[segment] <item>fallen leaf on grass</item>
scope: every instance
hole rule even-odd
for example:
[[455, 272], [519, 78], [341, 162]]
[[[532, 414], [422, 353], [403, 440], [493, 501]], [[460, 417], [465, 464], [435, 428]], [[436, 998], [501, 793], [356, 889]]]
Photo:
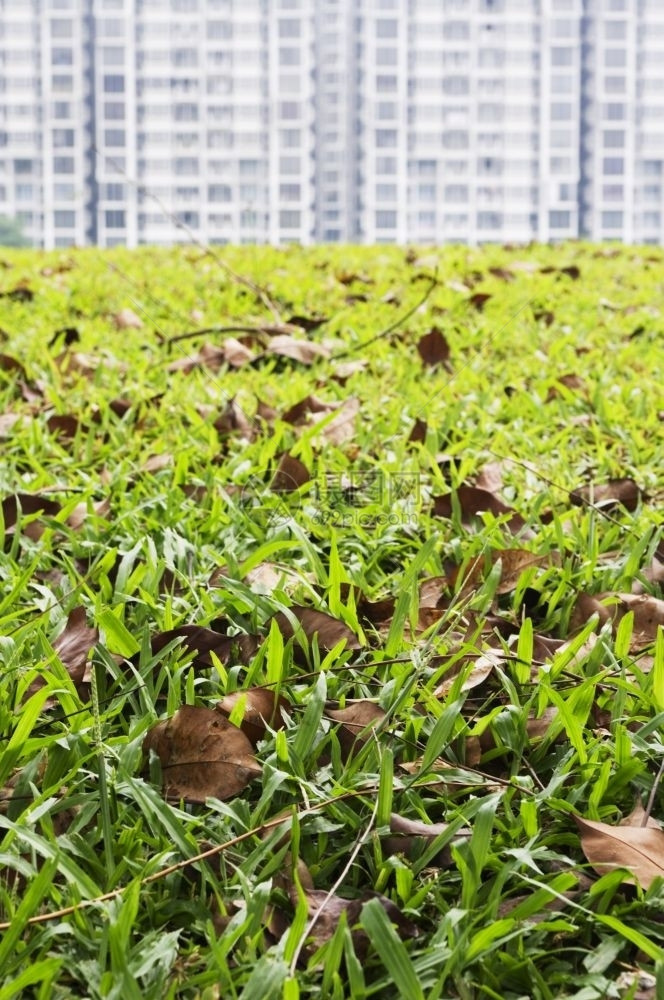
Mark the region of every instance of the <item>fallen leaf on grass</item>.
[[[288, 614], [281, 612], [274, 616], [274, 620], [285, 639], [305, 637], [309, 644], [316, 638], [320, 650], [328, 652], [340, 642], [345, 641], [346, 649], [355, 650], [360, 648], [360, 643], [357, 637], [345, 623], [323, 612], [297, 605], [289, 607]], [[295, 619], [294, 623], [291, 618]]]
[[[495, 493], [470, 485], [462, 485], [457, 488], [456, 493], [461, 514], [462, 523], [467, 525], [472, 523], [473, 518], [486, 511], [497, 517], [504, 515], [510, 515], [505, 525], [512, 531], [517, 532], [525, 527], [526, 522], [515, 510], [504, 503]], [[453, 516], [453, 502], [451, 493], [443, 496], [435, 496], [433, 512], [436, 516], [448, 519]]]
[[461, 691], [467, 691], [477, 687], [487, 680], [497, 665], [504, 663], [505, 659], [505, 654], [502, 650], [488, 649], [473, 661], [463, 660], [456, 663], [433, 692], [435, 698], [446, 698], [453, 686], [458, 676], [471, 661], [472, 668], [462, 683]]
[[69, 441], [75, 438], [80, 426], [78, 419], [72, 415], [53, 415], [47, 419], [46, 426], [51, 434]]
[[[99, 632], [97, 628], [92, 628], [87, 625], [86, 609], [79, 605], [70, 612], [64, 629], [52, 643], [52, 648], [67, 671], [76, 687], [80, 690], [87, 681], [86, 671], [90, 652], [99, 640]], [[29, 686], [27, 693], [29, 697], [45, 685], [45, 679], [39, 676]], [[45, 707], [53, 707], [55, 699], [51, 698], [46, 702]]]
[[259, 641], [257, 636], [248, 634], [230, 635], [199, 625], [181, 625], [179, 627], [154, 634], [151, 638], [151, 650], [154, 656], [175, 639], [182, 639], [180, 649], [193, 654], [192, 667], [199, 669], [209, 669], [213, 664], [213, 653], [221, 663], [226, 664], [235, 660], [241, 663], [248, 663], [257, 650]]
[[615, 629], [627, 613], [633, 612], [633, 627], [630, 639], [630, 652], [635, 652], [656, 641], [658, 629], [664, 625], [664, 600], [646, 594], [618, 593], [601, 593], [593, 596], [582, 592], [577, 597], [570, 619], [570, 627], [574, 629], [582, 627], [594, 613], [598, 615], [598, 628], [610, 621]]
[[620, 826], [648, 827], [658, 829], [662, 829], [662, 823], [647, 813], [643, 806], [641, 799], [637, 798], [635, 805], [631, 813], [620, 822]]
[[308, 469], [300, 460], [285, 452], [281, 457], [269, 488], [274, 492], [293, 492], [310, 482], [310, 475]]
[[57, 515], [61, 508], [59, 503], [37, 494], [19, 492], [4, 498], [2, 502], [2, 512], [6, 535], [15, 533], [19, 516], [21, 520], [21, 530], [24, 535], [34, 541], [38, 541], [47, 526], [39, 520], [32, 520], [28, 523], [24, 523], [26, 518], [39, 514], [43, 514], [47, 517], [53, 517]]
[[286, 334], [273, 337], [270, 341], [265, 353], [289, 358], [308, 366], [313, 364], [318, 358], [328, 358], [330, 353], [328, 349], [322, 345], [315, 342], [299, 339]]
[[242, 719], [239, 727], [255, 747], [265, 736], [267, 729], [282, 729], [284, 724], [282, 710], [288, 711], [290, 704], [285, 697], [270, 689], [257, 687], [244, 690], [236, 691], [226, 695], [216, 706], [216, 710], [229, 719], [234, 710], [242, 710]]
[[239, 794], [249, 782], [260, 775], [261, 769], [252, 752], [252, 746], [246, 735], [216, 711], [202, 707], [184, 705], [171, 718], [158, 723], [149, 730], [143, 742], [143, 751], [147, 756], [152, 750], [161, 762], [165, 797], [203, 804], [208, 797], [227, 799]]
[[385, 711], [373, 702], [365, 700], [362, 700], [349, 704], [343, 709], [326, 708], [326, 715], [335, 721], [341, 723], [337, 735], [344, 760], [353, 754], [354, 749], [363, 745], [370, 737], [375, 729], [386, 717]]
[[221, 437], [238, 434], [240, 436], [248, 440], [252, 438], [253, 434], [251, 423], [241, 406], [236, 401], [235, 397], [232, 397], [218, 416], [213, 423], [214, 428]]
[[76, 531], [80, 529], [90, 514], [98, 518], [106, 518], [110, 510], [110, 501], [105, 499], [94, 503], [89, 506], [87, 502], [82, 502], [76, 506], [67, 519], [66, 523], [72, 530]]
[[26, 380], [27, 377], [23, 364], [12, 356], [5, 354], [0, 354], [0, 371], [10, 373], [14, 373]]
[[[335, 410], [335, 414], [320, 431], [320, 437], [327, 442], [338, 446], [352, 439], [355, 434], [355, 421], [360, 409], [360, 401], [355, 397], [351, 397]], [[328, 414], [320, 413], [312, 413], [311, 418], [314, 424], [327, 419]]]
[[571, 502], [578, 506], [584, 506], [591, 503], [608, 511], [620, 506], [629, 511], [634, 511], [643, 495], [642, 491], [632, 478], [613, 479], [601, 484], [589, 484], [579, 487], [570, 493]]
[[444, 335], [437, 327], [434, 327], [420, 339], [417, 345], [418, 352], [424, 364], [432, 367], [448, 362], [450, 355], [450, 347]]
[[[414, 857], [421, 853], [432, 840], [446, 832], [450, 826], [447, 822], [435, 823], [428, 823], [418, 820], [412, 820], [395, 813], [390, 815], [390, 826], [391, 836], [386, 837], [382, 842], [383, 851], [384, 855], [401, 854], [408, 858]], [[429, 863], [430, 866], [441, 867], [449, 865], [452, 859], [449, 844], [433, 857]], [[461, 828], [454, 835], [455, 840], [469, 837], [471, 833], [470, 828]]]
[[636, 880], [644, 889], [648, 889], [655, 878], [664, 876], [664, 831], [648, 826], [614, 826], [573, 816], [581, 834], [581, 845], [586, 858], [598, 874], [602, 875], [619, 868], [625, 868], [633, 877], [627, 876], [624, 881], [632, 883]]
[[126, 307], [114, 314], [112, 318], [117, 330], [142, 329], [144, 324], [138, 315], [130, 307]]

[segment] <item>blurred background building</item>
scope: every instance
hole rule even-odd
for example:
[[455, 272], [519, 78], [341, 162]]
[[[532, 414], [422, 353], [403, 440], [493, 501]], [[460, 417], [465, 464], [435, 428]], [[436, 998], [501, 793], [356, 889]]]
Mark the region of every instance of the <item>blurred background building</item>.
[[160, 243], [197, 239], [203, 242], [463, 242], [548, 240], [572, 237], [662, 243], [664, 234], [664, 0], [0, 0], [0, 215], [17, 220], [31, 243], [44, 247]]

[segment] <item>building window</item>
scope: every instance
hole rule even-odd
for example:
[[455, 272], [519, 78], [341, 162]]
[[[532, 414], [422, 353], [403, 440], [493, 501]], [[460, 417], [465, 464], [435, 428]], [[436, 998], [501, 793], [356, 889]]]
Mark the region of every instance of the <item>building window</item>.
[[376, 229], [394, 229], [397, 225], [397, 212], [393, 210], [379, 210], [375, 212], [376, 222]]
[[71, 39], [73, 34], [73, 23], [71, 19], [63, 19], [59, 18], [51, 20], [51, 35], [53, 38], [64, 39]]
[[70, 148], [74, 146], [74, 129], [53, 129], [53, 144], [54, 148]]
[[573, 60], [573, 49], [570, 47], [558, 47], [554, 46], [551, 51], [551, 58], [552, 66], [557, 67], [565, 67], [572, 66]]
[[623, 225], [623, 211], [605, 211], [601, 213], [601, 219], [602, 227], [606, 229], [620, 229]]
[[70, 210], [56, 210], [54, 213], [54, 223], [56, 228], [73, 228], [75, 225], [75, 212]]
[[103, 79], [103, 88], [105, 93], [125, 93], [125, 78], [123, 75], [111, 74], [106, 74]]
[[376, 146], [379, 148], [389, 148], [396, 147], [397, 143], [397, 131], [393, 129], [377, 129], [375, 134], [376, 140]]
[[55, 174], [69, 174], [74, 173], [74, 161], [73, 157], [61, 156], [55, 156], [53, 160], [53, 168]]
[[51, 61], [52, 66], [73, 66], [73, 50], [70, 48], [58, 48], [52, 48]]
[[396, 19], [378, 19], [376, 22], [376, 37], [379, 39], [396, 39], [398, 24]]
[[604, 115], [607, 120], [616, 121], [624, 120], [626, 111], [624, 103], [608, 103], [604, 105]]
[[125, 197], [125, 186], [121, 183], [107, 183], [103, 185], [102, 194], [107, 200], [114, 201], [122, 201]]
[[73, 184], [64, 182], [66, 183], [54, 183], [54, 196], [56, 201], [73, 201], [75, 197], [75, 188]]
[[395, 157], [389, 156], [378, 156], [376, 159], [376, 174], [393, 175], [397, 173], [397, 161]]
[[231, 186], [220, 184], [213, 184], [208, 186], [208, 200], [211, 202], [230, 202], [232, 197]]
[[122, 210], [112, 209], [114, 210], [106, 210], [104, 214], [106, 228], [125, 228], [125, 212]]
[[380, 183], [376, 185], [376, 197], [378, 201], [396, 201], [397, 197], [397, 188], [396, 184], [388, 183]]
[[104, 141], [107, 146], [112, 147], [121, 147], [125, 145], [126, 141], [125, 129], [106, 129], [104, 132]]
[[554, 229], [558, 229], [569, 228], [571, 224], [571, 212], [566, 210], [553, 210], [549, 212], [549, 228]]
[[603, 143], [605, 148], [623, 148], [625, 144], [625, 132], [622, 130], [605, 130], [603, 138]]
[[572, 119], [573, 115], [573, 109], [571, 104], [566, 102], [564, 103], [556, 102], [551, 104], [551, 117], [552, 121], [568, 121]]
[[279, 213], [279, 224], [280, 228], [290, 229], [299, 227], [301, 223], [301, 215], [300, 211], [294, 210], [281, 210]]
[[620, 157], [603, 157], [603, 175], [620, 175], [624, 173], [624, 158]]
[[604, 66], [611, 69], [624, 68], [626, 65], [626, 50], [621, 48], [622, 49], [606, 49], [604, 56]]
[[391, 94], [397, 92], [397, 79], [396, 75], [388, 74], [378, 74], [376, 77], [376, 90], [378, 94]]
[[280, 39], [296, 39], [300, 37], [300, 22], [298, 19], [290, 18], [288, 19], [280, 19], [279, 21], [278, 34]]
[[287, 183], [289, 184], [280, 184], [279, 189], [279, 198], [283, 201], [298, 201], [301, 196], [301, 189], [300, 184]]

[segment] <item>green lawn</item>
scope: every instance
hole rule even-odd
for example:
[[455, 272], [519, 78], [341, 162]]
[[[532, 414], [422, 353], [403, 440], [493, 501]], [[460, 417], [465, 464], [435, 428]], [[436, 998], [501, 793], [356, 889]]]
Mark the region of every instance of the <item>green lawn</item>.
[[664, 703], [664, 426], [664, 253], [660, 249], [571, 244], [510, 248], [202, 248], [0, 253], [0, 740], [0, 998], [185, 998], [492, 998], [496, 1000], [664, 996], [664, 812], [662, 786]]

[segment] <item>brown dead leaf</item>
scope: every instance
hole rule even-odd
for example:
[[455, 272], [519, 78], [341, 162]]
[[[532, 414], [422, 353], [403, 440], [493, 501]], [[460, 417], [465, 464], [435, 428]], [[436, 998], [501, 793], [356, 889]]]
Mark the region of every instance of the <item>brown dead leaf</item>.
[[[445, 833], [449, 827], [449, 823], [426, 823], [420, 820], [412, 820], [394, 813], [390, 817], [390, 830], [392, 835], [385, 838], [382, 844], [384, 855], [402, 854], [407, 858], [414, 858], [419, 854], [437, 837]], [[445, 867], [449, 865], [452, 859], [449, 845], [447, 845], [432, 858], [428, 865], [435, 867]], [[455, 842], [472, 834], [470, 828], [461, 828], [454, 835]]]
[[67, 519], [66, 523], [72, 530], [76, 531], [80, 529], [89, 515], [99, 518], [106, 518], [110, 510], [110, 500], [108, 498], [88, 505], [88, 502], [82, 502], [76, 506]]
[[[67, 671], [75, 685], [79, 690], [79, 694], [89, 679], [86, 672], [90, 652], [99, 640], [99, 633], [97, 629], [88, 627], [85, 608], [79, 605], [70, 612], [64, 629], [52, 643], [52, 648]], [[28, 698], [46, 684], [44, 677], [38, 677], [30, 685], [27, 692]], [[55, 699], [49, 698], [44, 707], [50, 708], [55, 704]]]
[[295, 314], [288, 318], [287, 325], [297, 327], [307, 332], [313, 332], [329, 321], [329, 317], [322, 315], [316, 315], [308, 316]]
[[664, 876], [664, 831], [648, 826], [614, 826], [573, 816], [581, 834], [581, 846], [587, 859], [594, 869], [601, 875], [619, 868], [625, 868], [633, 877], [626, 877], [624, 881], [632, 883], [636, 880], [644, 889], [648, 889], [655, 878]]
[[341, 709], [326, 708], [326, 716], [341, 724], [337, 734], [343, 758], [346, 759], [369, 739], [374, 731], [386, 717], [386, 712], [373, 702], [365, 700], [361, 700], [351, 703], [347, 703], [345, 708]]
[[569, 373], [557, 377], [554, 384], [550, 386], [546, 398], [546, 403], [551, 402], [561, 396], [561, 391], [560, 386], [573, 392], [585, 393], [587, 396], [587, 387], [585, 382], [576, 373]]
[[490, 677], [495, 667], [505, 662], [505, 653], [501, 650], [491, 648], [482, 652], [480, 656], [473, 660], [466, 658], [456, 662], [446, 674], [441, 682], [432, 693], [435, 698], [446, 698], [453, 686], [459, 674], [463, 672], [470, 661], [473, 665], [462, 684], [461, 691], [467, 691], [479, 686]]
[[635, 652], [656, 641], [658, 629], [664, 626], [664, 600], [646, 594], [618, 593], [605, 592], [593, 596], [585, 593], [579, 593], [570, 618], [570, 627], [576, 629], [583, 627], [593, 614], [599, 614], [598, 629], [607, 622], [611, 621], [615, 629], [626, 614], [632, 611], [634, 618], [629, 651]]
[[300, 425], [308, 423], [309, 419], [312, 414], [327, 414], [333, 411], [337, 407], [337, 403], [330, 403], [310, 394], [305, 397], [285, 411], [282, 415], [282, 420], [293, 425]]
[[438, 327], [434, 327], [420, 339], [417, 345], [417, 349], [424, 364], [432, 367], [448, 362], [450, 355], [450, 347], [442, 331]]
[[[281, 612], [274, 616], [274, 620], [286, 640], [294, 636], [297, 640], [306, 639], [309, 645], [316, 636], [319, 649], [328, 652], [344, 639], [347, 650], [355, 650], [360, 648], [360, 643], [357, 637], [345, 623], [323, 612], [297, 605], [289, 607], [288, 614]], [[294, 623], [291, 618], [295, 619]]]
[[151, 649], [154, 656], [175, 639], [182, 639], [179, 649], [193, 654], [192, 665], [195, 669], [209, 669], [213, 664], [212, 655], [216, 656], [220, 662], [227, 664], [231, 662], [248, 663], [258, 648], [259, 640], [257, 636], [249, 634], [230, 635], [199, 625], [182, 625], [175, 628], [156, 633], [151, 638]]
[[503, 461], [493, 461], [482, 467], [475, 480], [475, 487], [482, 489], [494, 494], [498, 493], [503, 489], [504, 485], [503, 475], [504, 465]]
[[353, 375], [365, 370], [368, 363], [366, 360], [348, 360], [350, 361], [339, 362], [334, 368], [331, 374], [330, 378], [336, 382], [343, 386]]
[[604, 510], [611, 511], [620, 505], [629, 511], [634, 511], [643, 495], [642, 491], [632, 478], [613, 479], [603, 484], [588, 484], [580, 487], [570, 493], [571, 502], [578, 506], [584, 506], [589, 503], [599, 506]]
[[7, 440], [11, 435], [12, 430], [18, 423], [24, 421], [20, 414], [12, 412], [7, 412], [0, 415], [0, 440]]
[[117, 330], [142, 329], [144, 324], [138, 315], [130, 307], [126, 307], [114, 314], [112, 318]]
[[284, 725], [282, 711], [288, 711], [291, 706], [287, 699], [273, 690], [265, 688], [256, 687], [245, 690], [236, 691], [226, 695], [216, 706], [216, 711], [229, 718], [234, 709], [239, 705], [243, 705], [243, 714], [240, 728], [254, 746], [265, 737], [267, 729], [281, 729]]
[[253, 430], [249, 419], [242, 408], [236, 401], [235, 397], [231, 397], [228, 401], [226, 405], [214, 422], [213, 425], [218, 434], [222, 437], [230, 435], [237, 435], [248, 440], [253, 436]]
[[281, 457], [269, 488], [274, 492], [293, 492], [310, 482], [310, 474], [306, 467], [300, 460], [285, 452]]
[[24, 367], [21, 362], [12, 356], [0, 353], [0, 371], [15, 374], [26, 380], [27, 376]]
[[[506, 514], [510, 515], [505, 525], [513, 532], [519, 532], [525, 527], [526, 522], [515, 510], [504, 503], [495, 493], [469, 485], [462, 485], [457, 488], [456, 492], [461, 513], [462, 523], [468, 525], [472, 523], [473, 518], [486, 510], [497, 517]], [[450, 519], [453, 515], [452, 494], [434, 497], [434, 505], [433, 512], [435, 516]]]
[[242, 341], [232, 337], [227, 337], [224, 342], [222, 350], [223, 352], [223, 360], [232, 368], [240, 368], [254, 360], [255, 356], [254, 352]]
[[489, 293], [476, 292], [468, 298], [468, 303], [479, 311], [483, 311], [484, 306], [488, 300], [492, 299], [492, 295]]
[[46, 424], [49, 432], [54, 435], [66, 440], [70, 441], [75, 438], [80, 426], [78, 419], [72, 415], [53, 415], [47, 419]]
[[[34, 519], [34, 515], [42, 514], [47, 517], [55, 517], [61, 509], [59, 503], [38, 494], [32, 494], [20, 492], [4, 498], [2, 502], [2, 512], [6, 536], [14, 533], [20, 515], [22, 534], [34, 541], [38, 541], [47, 526], [42, 521]], [[27, 518], [33, 519], [26, 523]]]
[[417, 418], [414, 423], [408, 438], [408, 443], [425, 443], [428, 426], [426, 421], [420, 418]]
[[329, 357], [330, 353], [328, 349], [322, 345], [314, 342], [296, 338], [289, 335], [285, 334], [275, 336], [271, 339], [265, 353], [289, 358], [308, 366], [313, 364], [317, 359]]
[[648, 816], [639, 796], [636, 800], [635, 805], [631, 813], [620, 822], [620, 826], [648, 827], [656, 829], [662, 829], [662, 823], [658, 820], [651, 816]]
[[149, 730], [143, 742], [143, 751], [146, 756], [153, 750], [161, 762], [165, 796], [190, 802], [204, 803], [207, 798], [229, 799], [239, 794], [249, 782], [260, 775], [261, 769], [252, 752], [252, 746], [246, 735], [216, 711], [202, 707], [185, 705], [178, 709], [171, 718], [158, 723]]
[[[341, 406], [337, 408], [335, 414], [321, 430], [320, 436], [327, 442], [338, 446], [352, 439], [355, 435], [355, 422], [360, 410], [360, 401], [355, 397], [350, 397]], [[314, 424], [327, 419], [328, 414], [322, 413], [312, 413], [311, 419]]]
[[142, 472], [154, 473], [167, 468], [173, 463], [173, 456], [169, 453], [152, 454], [146, 459], [141, 468]]

